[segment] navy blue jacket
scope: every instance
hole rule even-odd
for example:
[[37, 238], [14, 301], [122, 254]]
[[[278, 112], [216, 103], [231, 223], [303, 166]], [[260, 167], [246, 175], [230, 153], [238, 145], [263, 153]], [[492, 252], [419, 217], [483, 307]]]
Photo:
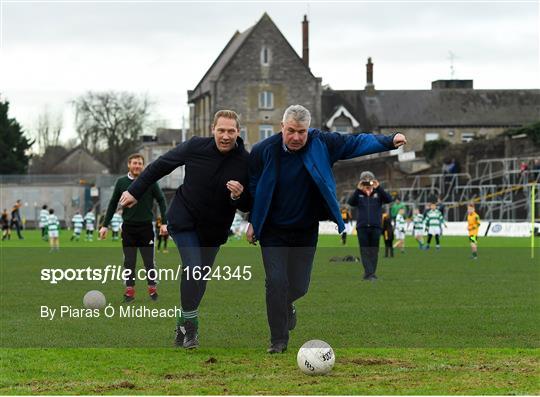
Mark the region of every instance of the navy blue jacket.
[[[309, 129], [306, 149], [301, 152], [303, 163], [318, 189], [326, 205], [331, 220], [337, 223], [339, 233], [343, 231], [345, 227], [341, 215], [336, 193], [336, 184], [332, 172], [332, 167], [335, 162], [360, 156], [394, 149], [393, 140], [394, 135], [389, 136], [369, 134], [345, 135], [333, 132], [329, 133], [314, 129]], [[250, 217], [256, 237], [260, 237], [261, 232], [268, 215], [274, 190], [277, 180], [279, 165], [277, 160], [282, 149], [282, 133], [278, 133], [256, 144], [251, 150], [249, 164], [249, 189], [254, 201]], [[289, 187], [294, 190], [294, 185]]]
[[373, 190], [372, 194], [368, 196], [362, 191], [358, 189], [351, 195], [348, 201], [349, 206], [358, 207], [357, 214], [357, 221], [356, 228], [367, 227], [376, 227], [381, 228], [382, 220], [382, 205], [392, 201], [392, 197], [379, 186], [379, 187]]

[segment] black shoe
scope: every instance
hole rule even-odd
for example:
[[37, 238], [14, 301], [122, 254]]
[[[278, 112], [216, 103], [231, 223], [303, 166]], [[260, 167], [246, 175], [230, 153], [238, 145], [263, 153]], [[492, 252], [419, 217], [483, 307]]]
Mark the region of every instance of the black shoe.
[[135, 298], [132, 296], [124, 295], [124, 303], [129, 303], [133, 301], [134, 301]]
[[184, 325], [185, 329], [185, 334], [183, 342], [183, 347], [186, 349], [191, 349], [195, 348], [199, 346], [198, 333], [197, 325], [194, 323], [190, 321], [186, 321]]
[[276, 343], [272, 343], [268, 349], [267, 348], [267, 353], [272, 354], [284, 353], [287, 349], [287, 344], [283, 342], [278, 342]]
[[295, 329], [297, 321], [296, 310], [295, 305], [291, 303], [289, 306], [288, 311], [288, 330], [290, 331]]
[[180, 347], [182, 348], [185, 335], [185, 327], [183, 326], [177, 325], [175, 331], [175, 346]]

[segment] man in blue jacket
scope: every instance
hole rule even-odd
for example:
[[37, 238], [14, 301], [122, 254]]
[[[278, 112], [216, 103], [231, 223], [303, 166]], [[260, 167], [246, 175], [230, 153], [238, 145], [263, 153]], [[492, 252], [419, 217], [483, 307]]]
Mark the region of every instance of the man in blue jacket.
[[259, 239], [266, 276], [266, 294], [267, 314], [271, 335], [270, 353], [281, 353], [286, 350], [290, 331], [296, 326], [296, 312], [293, 302], [305, 295], [308, 289], [315, 250], [318, 238], [318, 220], [329, 219], [337, 223], [339, 233], [343, 232], [344, 225], [336, 195], [336, 187], [331, 168], [336, 161], [394, 149], [406, 143], [405, 136], [398, 133], [388, 136], [368, 134], [344, 135], [337, 133], [328, 133], [309, 128], [311, 116], [308, 110], [300, 105], [293, 105], [286, 109], [281, 123], [282, 131], [256, 144], [250, 153], [249, 168], [249, 189], [254, 198], [247, 235], [248, 241], [253, 244]]

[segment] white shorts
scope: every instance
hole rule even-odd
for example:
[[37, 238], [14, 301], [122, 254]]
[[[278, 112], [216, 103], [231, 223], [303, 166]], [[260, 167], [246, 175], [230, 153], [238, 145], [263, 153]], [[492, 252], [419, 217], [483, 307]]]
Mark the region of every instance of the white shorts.
[[415, 229], [414, 232], [414, 236], [417, 237], [423, 237], [425, 234], [423, 229]]
[[120, 227], [116, 227], [118, 228], [112, 228], [112, 232], [119, 232], [120, 231]]
[[80, 228], [74, 228], [74, 233], [77, 234], [81, 234], [82, 229]]
[[435, 235], [440, 235], [441, 233], [441, 228], [438, 226], [430, 226], [428, 229], [428, 234]]
[[94, 225], [90, 225], [92, 226], [86, 226], [86, 230], [89, 231], [94, 231]]
[[59, 234], [58, 230], [53, 230], [55, 231], [48, 231], [48, 234], [49, 238], [58, 238]]
[[348, 234], [352, 234], [353, 230], [353, 226], [352, 226], [351, 222], [347, 222], [346, 224], [345, 222], [345, 228], [344, 232]]
[[405, 231], [395, 230], [395, 239], [400, 240], [406, 239], [405, 238]]
[[43, 228], [46, 227], [46, 224], [40, 222], [39, 224], [39, 228]]

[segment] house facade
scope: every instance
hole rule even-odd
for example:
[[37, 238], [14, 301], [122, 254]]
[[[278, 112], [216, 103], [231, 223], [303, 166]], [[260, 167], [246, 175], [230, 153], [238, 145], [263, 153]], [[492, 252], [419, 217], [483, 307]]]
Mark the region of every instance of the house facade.
[[312, 111], [312, 125], [319, 125], [321, 121], [320, 109], [322, 96], [321, 79], [314, 76], [309, 69], [309, 53], [307, 47], [308, 36], [307, 19], [303, 21], [304, 43], [304, 58], [299, 56], [266, 12], [257, 23], [242, 33], [236, 32], [194, 90], [188, 91], [188, 101], [190, 105], [190, 130], [193, 135], [202, 136], [210, 136], [213, 114], [220, 109], [233, 109], [240, 115], [242, 127], [241, 134], [248, 145], [253, 144], [280, 130], [280, 123], [284, 110], [291, 104], [300, 103]]

